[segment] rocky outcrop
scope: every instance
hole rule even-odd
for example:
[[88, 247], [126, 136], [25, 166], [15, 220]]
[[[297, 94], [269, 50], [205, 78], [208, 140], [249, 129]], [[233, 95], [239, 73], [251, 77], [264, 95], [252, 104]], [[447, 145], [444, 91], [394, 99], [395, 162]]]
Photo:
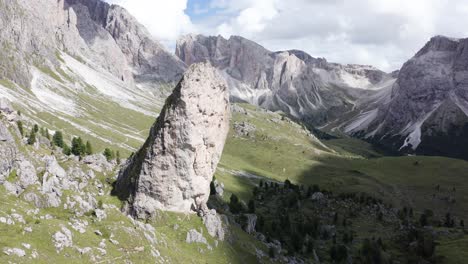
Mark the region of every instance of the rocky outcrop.
[[72, 233], [69, 229], [63, 226], [62, 225], [61, 230], [62, 231], [57, 231], [52, 237], [57, 253], [61, 252], [64, 249], [68, 247], [72, 247], [73, 246], [73, 242]]
[[207, 37], [199, 35], [188, 35], [183, 37], [177, 42], [176, 55], [188, 65], [202, 61], [209, 61], [216, 67], [221, 70], [228, 83], [232, 100], [248, 102], [273, 111], [282, 111], [296, 118], [300, 118], [314, 125], [321, 125], [342, 115], [342, 113], [351, 109], [358, 98], [385, 84], [394, 80], [391, 76], [370, 66], [356, 65], [342, 65], [328, 62], [321, 58], [315, 58], [302, 51], [295, 50], [276, 52], [272, 52], [252, 41], [236, 36], [226, 39], [220, 36], [214, 37]]
[[383, 95], [385, 99], [364, 114], [360, 114], [348, 123], [350, 128], [348, 133], [361, 136], [385, 146], [395, 151], [420, 154], [439, 155], [468, 158], [468, 55], [466, 51], [468, 47], [468, 39], [454, 39], [438, 36], [431, 39], [414, 57], [404, 64], [398, 74], [398, 78], [394, 86]]
[[197, 243], [208, 244], [207, 240], [206, 239], [203, 235], [203, 234], [194, 229], [192, 229], [187, 232], [186, 241], [186, 243]]
[[214, 209], [208, 210], [208, 208], [204, 208], [200, 213], [202, 218], [202, 220], [210, 235], [220, 240], [224, 240], [225, 235], [225, 231], [222, 222], [221, 218]]
[[221, 155], [229, 127], [229, 102], [227, 86], [218, 72], [208, 63], [199, 63], [191, 66], [168, 99], [156, 122], [151, 129], [149, 137], [143, 146], [129, 161], [120, 172], [114, 191], [122, 198], [129, 201], [129, 212], [139, 218], [145, 218], [153, 215], [158, 209], [181, 212], [189, 212], [200, 208], [207, 202], [210, 192], [210, 183]]
[[13, 171], [15, 167], [16, 162], [16, 158], [18, 154], [18, 150], [15, 144], [13, 137], [9, 131], [5, 123], [0, 120], [0, 183], [5, 181], [5, 180]]
[[254, 137], [255, 135], [256, 128], [255, 125], [245, 121], [241, 121], [243, 122], [238, 122], [234, 123], [234, 130], [238, 136], [239, 136], [250, 137], [248, 136]]
[[92, 169], [99, 172], [106, 172], [112, 170], [115, 166], [116, 165], [111, 162], [109, 162], [103, 154], [99, 153], [100, 154], [89, 155], [84, 157], [82, 161], [82, 162], [86, 164]]
[[243, 216], [244, 220], [243, 227], [244, 231], [245, 231], [249, 234], [251, 234], [255, 232], [255, 229], [257, 221], [257, 215], [253, 214], [244, 214]]

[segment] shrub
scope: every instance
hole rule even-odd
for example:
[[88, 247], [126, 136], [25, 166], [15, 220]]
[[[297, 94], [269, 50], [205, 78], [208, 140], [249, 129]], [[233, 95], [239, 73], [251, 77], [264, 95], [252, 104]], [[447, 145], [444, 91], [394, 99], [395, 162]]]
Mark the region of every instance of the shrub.
[[313, 193], [320, 192], [320, 189], [318, 185], [314, 184], [312, 187], [312, 191]]
[[103, 153], [104, 156], [106, 157], [107, 161], [110, 161], [114, 159], [115, 157], [115, 156], [114, 152], [110, 149], [109, 148], [105, 148], [104, 152]]
[[275, 249], [272, 247], [270, 247], [269, 250], [269, 257], [271, 258], [275, 258], [276, 257], [275, 254]]
[[284, 188], [287, 189], [291, 188], [291, 184], [292, 185], [290, 180], [288, 179], [286, 179], [284, 183]]
[[229, 206], [230, 210], [233, 214], [237, 214], [241, 212], [242, 212], [242, 206], [240, 202], [239, 201], [238, 197], [234, 194], [232, 194], [230, 198], [230, 201]]
[[249, 213], [253, 213], [251, 214], [255, 213], [255, 202], [253, 200], [249, 200], [248, 207], [248, 209]]

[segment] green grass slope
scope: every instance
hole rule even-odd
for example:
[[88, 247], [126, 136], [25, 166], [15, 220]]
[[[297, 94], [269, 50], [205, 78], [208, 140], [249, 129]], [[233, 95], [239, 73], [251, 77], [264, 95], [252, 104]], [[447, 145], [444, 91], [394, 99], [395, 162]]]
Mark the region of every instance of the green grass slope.
[[[468, 195], [468, 162], [451, 158], [418, 156], [384, 157], [368, 143], [355, 139], [336, 139], [325, 141], [323, 146], [316, 138], [307, 134], [302, 127], [285, 119], [281, 121], [281, 115], [243, 105], [247, 110], [247, 114], [234, 111], [230, 131], [216, 177], [224, 182], [228, 192], [234, 192], [246, 200], [251, 193], [245, 191], [245, 187], [257, 182], [256, 176], [281, 181], [288, 179], [298, 184], [309, 185], [317, 184], [329, 190], [341, 192], [364, 192], [374, 195], [398, 206], [411, 206], [417, 210], [432, 209], [436, 212], [442, 214], [449, 212], [460, 217], [468, 218]], [[247, 122], [256, 126], [256, 131], [248, 136], [237, 136], [234, 127], [235, 122]], [[440, 190], [435, 189], [439, 184]]]

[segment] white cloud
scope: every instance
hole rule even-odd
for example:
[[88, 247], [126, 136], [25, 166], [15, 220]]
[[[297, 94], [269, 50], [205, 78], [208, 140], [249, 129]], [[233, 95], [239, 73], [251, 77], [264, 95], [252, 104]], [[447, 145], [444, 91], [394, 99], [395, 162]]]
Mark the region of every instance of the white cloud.
[[298, 49], [305, 50], [313, 56], [324, 57], [331, 61], [346, 63], [371, 64], [389, 71], [398, 68], [429, 40], [434, 35], [446, 35], [456, 37], [468, 37], [468, 31], [463, 22], [468, 14], [468, 4], [463, 0], [355, 0], [351, 1], [337, 0], [212, 0], [210, 6], [219, 9], [218, 16], [222, 17], [215, 20], [206, 19], [206, 24], [202, 21], [197, 24], [204, 34], [220, 34], [226, 37], [233, 35], [240, 35], [258, 42], [271, 50]]
[[188, 0], [109, 0], [105, 0], [106, 2], [119, 5], [128, 10], [131, 14], [137, 18], [139, 22], [146, 26], [152, 35], [168, 47], [171, 48], [175, 45], [175, 41], [180, 35], [195, 32], [197, 32], [189, 16], [185, 12]]
[[278, 11], [275, 7], [277, 0], [256, 0], [250, 5], [243, 9], [239, 12], [238, 16], [232, 18], [228, 21], [224, 23], [217, 27], [218, 33], [224, 36], [233, 34], [233, 33], [241, 31], [244, 34], [248, 35], [258, 33], [262, 31], [267, 27], [268, 23], [278, 15]]
[[[468, 15], [468, 5], [465, 0], [299, 0], [165, 0], [104, 0], [122, 5], [150, 30], [152, 34], [170, 48], [174, 48], [176, 39], [182, 34], [193, 33], [202, 33], [206, 35], [240, 35], [253, 40], [272, 50], [301, 49], [316, 57], [324, 57], [331, 62], [369, 64], [389, 71], [397, 69], [412, 56], [434, 35], [445, 35], [453, 37], [468, 37], [468, 28], [463, 23]], [[187, 1], [192, 1], [192, 13], [196, 17], [194, 22], [187, 14]]]

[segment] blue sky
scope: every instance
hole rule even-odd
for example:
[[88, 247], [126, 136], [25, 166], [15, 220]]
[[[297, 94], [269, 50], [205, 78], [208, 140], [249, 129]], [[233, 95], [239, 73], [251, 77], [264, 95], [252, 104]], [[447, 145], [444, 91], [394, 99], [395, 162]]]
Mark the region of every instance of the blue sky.
[[215, 8], [211, 8], [210, 5], [211, 1], [209, 0], [189, 0], [187, 4], [187, 7], [186, 12], [194, 22], [201, 21], [207, 17], [213, 16], [217, 14], [215, 13], [221, 10]]
[[444, 35], [452, 37], [468, 37], [468, 30], [464, 22], [468, 16], [468, 2], [464, 0], [311, 0], [147, 0], [105, 0], [105, 1], [119, 4], [126, 8], [159, 40], [170, 50], [174, 49], [177, 38], [184, 34], [193, 33], [208, 35], [221, 35], [227, 38], [231, 35], [239, 35], [255, 41], [271, 50], [301, 49], [316, 57], [323, 57], [330, 61], [342, 63], [351, 63], [373, 65], [387, 71], [391, 71], [400, 68], [403, 63], [410, 58], [434, 35]]

